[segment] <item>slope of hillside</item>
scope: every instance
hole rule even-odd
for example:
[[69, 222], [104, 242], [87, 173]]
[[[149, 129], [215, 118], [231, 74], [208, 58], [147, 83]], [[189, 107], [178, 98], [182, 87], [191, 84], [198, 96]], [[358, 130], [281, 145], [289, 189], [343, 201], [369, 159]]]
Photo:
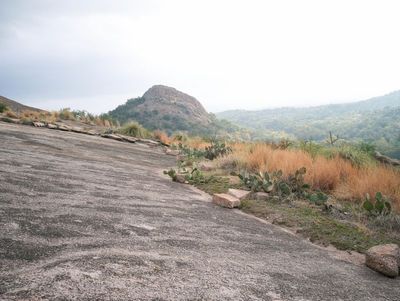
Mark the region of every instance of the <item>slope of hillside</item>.
[[118, 120], [122, 124], [131, 121], [137, 121], [150, 130], [160, 129], [165, 131], [170, 134], [177, 131], [184, 131], [198, 135], [213, 135], [225, 133], [232, 133], [238, 131], [238, 127], [234, 126], [228, 122], [217, 120], [214, 115], [208, 113], [197, 99], [174, 88], [161, 85], [156, 85], [152, 87], [141, 97], [130, 99], [124, 104], [109, 112], [110, 117]]
[[15, 112], [28, 111], [42, 112], [45, 111], [37, 108], [27, 106], [22, 104], [15, 101], [2, 96], [0, 96], [0, 103], [2, 103]]
[[226, 119], [236, 124], [255, 130], [256, 134], [252, 138], [259, 139], [278, 139], [282, 138], [299, 139], [310, 139], [318, 141], [322, 141], [326, 139], [330, 130], [344, 139], [351, 141], [366, 141], [376, 144], [379, 150], [396, 157], [400, 157], [400, 122], [398, 116], [400, 116], [400, 90], [384, 96], [378, 97], [363, 101], [353, 103], [329, 105], [305, 108], [284, 108], [255, 111], [249, 111], [239, 110], [222, 112], [216, 115], [217, 117]]

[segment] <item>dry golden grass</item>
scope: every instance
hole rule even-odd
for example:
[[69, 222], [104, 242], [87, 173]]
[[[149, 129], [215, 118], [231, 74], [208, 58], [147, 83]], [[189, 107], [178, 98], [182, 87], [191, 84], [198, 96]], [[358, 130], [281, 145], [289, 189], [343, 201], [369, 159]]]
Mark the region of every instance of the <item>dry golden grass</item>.
[[18, 116], [15, 112], [10, 109], [9, 108], [6, 112], [5, 110], [5, 115], [10, 118], [18, 118]]
[[205, 141], [203, 138], [199, 137], [190, 137], [183, 143], [186, 145], [192, 148], [201, 149], [203, 149], [211, 144], [211, 143]]
[[274, 149], [271, 145], [260, 143], [255, 144], [247, 143], [232, 143], [233, 153], [221, 160], [220, 165], [229, 162], [234, 162], [238, 169], [246, 169], [253, 172], [264, 171], [272, 172], [281, 169], [285, 177], [292, 174], [298, 169], [302, 167], [306, 167], [307, 171], [305, 178], [306, 182], [310, 184], [313, 189], [317, 189], [329, 192], [341, 199], [356, 201], [364, 198], [367, 193], [374, 195], [379, 191], [390, 198], [396, 210], [400, 211], [400, 171], [392, 168], [381, 165], [368, 167], [358, 167], [354, 166], [349, 162], [337, 156], [331, 159], [320, 156], [313, 158], [307, 153], [300, 150], [288, 150]]
[[53, 123], [57, 121], [59, 117], [57, 112], [40, 112], [27, 110], [23, 110], [19, 115], [19, 118], [26, 119], [26, 120], [39, 121], [49, 123]]
[[172, 141], [170, 137], [164, 132], [159, 130], [155, 130], [153, 133], [154, 138], [160, 141], [165, 144], [171, 144]]

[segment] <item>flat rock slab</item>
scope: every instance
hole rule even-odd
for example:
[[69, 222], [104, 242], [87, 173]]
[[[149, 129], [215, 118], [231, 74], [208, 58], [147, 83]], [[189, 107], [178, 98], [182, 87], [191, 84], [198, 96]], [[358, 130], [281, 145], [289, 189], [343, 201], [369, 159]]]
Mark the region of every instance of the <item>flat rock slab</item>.
[[331, 257], [329, 253], [270, 224], [264, 223], [237, 212], [215, 207], [210, 197], [190, 186], [172, 181], [161, 172], [176, 164], [175, 157], [165, 155], [161, 147], [145, 148], [143, 144], [125, 143], [99, 137], [5, 123], [0, 122], [0, 300], [290, 300], [375, 300], [400, 300], [400, 277], [393, 279], [385, 277], [364, 266], [353, 265]]
[[229, 189], [228, 192], [228, 194], [235, 197], [240, 200], [248, 199], [250, 197], [251, 193], [251, 191], [242, 190], [238, 189]]
[[233, 196], [228, 194], [223, 193], [219, 194], [214, 194], [213, 197], [212, 202], [220, 206], [228, 208], [232, 208], [239, 207], [240, 203], [240, 200]]

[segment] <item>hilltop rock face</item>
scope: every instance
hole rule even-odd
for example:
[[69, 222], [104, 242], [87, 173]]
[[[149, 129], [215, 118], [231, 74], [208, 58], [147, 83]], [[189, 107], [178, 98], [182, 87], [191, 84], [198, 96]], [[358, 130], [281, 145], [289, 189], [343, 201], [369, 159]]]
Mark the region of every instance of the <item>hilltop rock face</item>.
[[191, 117], [195, 122], [199, 122], [206, 125], [210, 123], [210, 119], [209, 115], [199, 101], [195, 98], [189, 95], [179, 91], [174, 88], [160, 85], [157, 85], [150, 88], [143, 96], [145, 101], [145, 105], [157, 107], [165, 113], [172, 113], [175, 115], [186, 117]]
[[125, 105], [121, 105], [114, 110], [108, 113], [122, 123], [132, 120], [137, 121], [149, 129], [162, 129], [170, 132], [178, 130], [187, 131], [202, 127], [207, 127], [211, 122], [211, 116], [206, 111], [199, 101], [193, 97], [189, 95], [179, 91], [174, 88], [161, 85], [156, 85], [147, 90], [142, 97], [128, 100]]

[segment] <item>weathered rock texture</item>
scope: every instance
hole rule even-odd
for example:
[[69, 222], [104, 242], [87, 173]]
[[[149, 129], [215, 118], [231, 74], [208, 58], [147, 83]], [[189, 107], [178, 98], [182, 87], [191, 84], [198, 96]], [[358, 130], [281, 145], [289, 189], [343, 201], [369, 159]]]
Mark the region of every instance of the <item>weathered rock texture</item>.
[[4, 123], [0, 123], [0, 300], [247, 300], [311, 300], [357, 300], [369, 301], [398, 300], [400, 293], [400, 278], [388, 279], [364, 266], [353, 265], [333, 258], [325, 251], [272, 225], [264, 223], [233, 210], [217, 207], [211, 203], [211, 197], [189, 186], [174, 182], [161, 171], [175, 165], [175, 157], [165, 155], [161, 147], [151, 148], [142, 143], [125, 143], [100, 137]]
[[213, 197], [213, 202], [218, 205], [224, 207], [228, 208], [232, 208], [239, 207], [240, 203], [240, 200], [233, 196], [228, 194], [222, 193], [220, 194], [214, 194]]
[[369, 249], [366, 253], [366, 265], [372, 269], [383, 274], [384, 275], [390, 277], [395, 277], [399, 275], [400, 257], [400, 250], [398, 245], [394, 244], [387, 244], [375, 246]]

